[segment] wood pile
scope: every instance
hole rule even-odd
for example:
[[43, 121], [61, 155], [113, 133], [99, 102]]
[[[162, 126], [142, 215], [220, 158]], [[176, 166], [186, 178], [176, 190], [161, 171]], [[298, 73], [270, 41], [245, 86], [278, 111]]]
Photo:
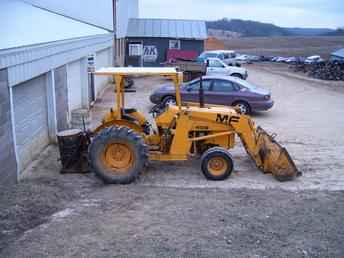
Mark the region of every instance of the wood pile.
[[308, 74], [308, 76], [319, 79], [326, 80], [333, 80], [338, 81], [343, 80], [344, 82], [344, 62], [336, 61], [329, 61], [325, 62], [312, 64], [296, 63], [290, 67], [294, 72], [303, 72]]
[[324, 80], [333, 80], [337, 81], [344, 80], [344, 62], [337, 62], [331, 61], [329, 62], [322, 63], [318, 64], [315, 64], [311, 65], [308, 75], [311, 77]]

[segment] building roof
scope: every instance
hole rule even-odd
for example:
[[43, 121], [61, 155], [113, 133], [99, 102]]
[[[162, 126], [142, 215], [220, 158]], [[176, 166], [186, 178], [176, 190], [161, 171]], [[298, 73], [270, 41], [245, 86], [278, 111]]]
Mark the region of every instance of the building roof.
[[131, 18], [133, 19], [130, 19], [127, 33], [127, 37], [147, 37], [170, 38], [195, 39], [199, 39], [203, 40], [207, 38], [207, 33], [205, 21], [193, 20], [162, 19]]
[[0, 7], [1, 11], [0, 20], [0, 33], [1, 37], [0, 44], [0, 50], [56, 41], [104, 34], [109, 34], [108, 31], [80, 22], [74, 20], [34, 6], [26, 2], [18, 0], [0, 0]]
[[343, 48], [341, 49], [340, 49], [332, 53], [331, 55], [338, 56], [344, 58], [344, 48]]
[[[21, 0], [38, 7], [63, 16], [72, 18], [73, 19], [103, 29], [110, 31], [113, 31], [113, 0], [103, 0], [99, 1], [89, 0]], [[128, 2], [133, 0], [116, 0], [118, 4], [124, 2], [122, 1]]]

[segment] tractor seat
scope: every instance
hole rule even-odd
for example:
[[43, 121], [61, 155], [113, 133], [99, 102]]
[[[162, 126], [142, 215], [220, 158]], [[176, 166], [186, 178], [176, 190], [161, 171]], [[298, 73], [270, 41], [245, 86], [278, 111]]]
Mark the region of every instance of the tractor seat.
[[[126, 120], [139, 124], [141, 123], [138, 121], [139, 120], [130, 114], [132, 114], [138, 111], [134, 108], [123, 108], [122, 111], [122, 117]], [[141, 126], [146, 134], [150, 134], [151, 126], [149, 122], [147, 121], [145, 121]]]

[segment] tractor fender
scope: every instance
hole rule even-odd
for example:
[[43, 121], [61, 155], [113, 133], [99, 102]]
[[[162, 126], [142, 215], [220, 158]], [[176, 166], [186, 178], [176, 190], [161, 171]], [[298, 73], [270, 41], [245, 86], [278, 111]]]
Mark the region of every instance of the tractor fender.
[[115, 120], [111, 120], [105, 123], [104, 123], [95, 129], [93, 133], [98, 134], [102, 129], [110, 127], [115, 125], [116, 126], [125, 126], [133, 130], [138, 133], [143, 134], [143, 128], [139, 125], [133, 121], [125, 120], [127, 119], [123, 119], [117, 120], [119, 119], [113, 119]]

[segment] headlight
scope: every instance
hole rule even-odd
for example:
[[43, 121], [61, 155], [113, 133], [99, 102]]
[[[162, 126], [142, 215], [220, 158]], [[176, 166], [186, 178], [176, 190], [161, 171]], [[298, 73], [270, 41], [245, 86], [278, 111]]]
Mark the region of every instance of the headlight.
[[269, 95], [265, 95], [264, 98], [266, 100], [270, 100], [271, 96]]

